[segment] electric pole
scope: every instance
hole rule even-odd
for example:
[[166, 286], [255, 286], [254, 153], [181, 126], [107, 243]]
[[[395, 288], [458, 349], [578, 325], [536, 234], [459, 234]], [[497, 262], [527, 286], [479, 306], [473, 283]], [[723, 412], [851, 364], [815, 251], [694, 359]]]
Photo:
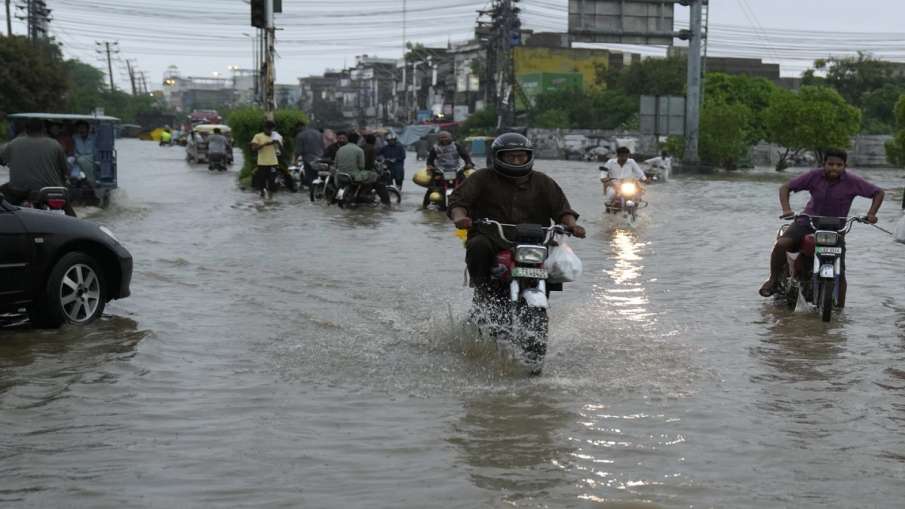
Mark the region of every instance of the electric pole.
[[131, 91], [133, 96], [137, 95], [136, 82], [135, 71], [131, 63], [131, 59], [126, 59], [125, 61], [131, 85]]
[[686, 102], [686, 141], [684, 159], [687, 164], [695, 166], [700, 162], [698, 150], [699, 142], [700, 115], [702, 99], [701, 93], [702, 81], [703, 4], [708, 0], [689, 0], [690, 13], [688, 62], [687, 73], [687, 84], [688, 92]]
[[[28, 39], [33, 43], [37, 43], [39, 40], [47, 38], [48, 26], [51, 10], [47, 8], [45, 0], [25, 0], [24, 4], [18, 3], [17, 8], [24, 9], [25, 13], [24, 17], [18, 17], [26, 22], [27, 29], [26, 31]], [[10, 4], [10, 0], [7, 0], [6, 4], [8, 24], [7, 23], [8, 32], [11, 36]]]
[[267, 25], [265, 31], [266, 41], [265, 64], [266, 69], [265, 80], [265, 111], [272, 113], [275, 108], [275, 86], [274, 82], [275, 78], [274, 60], [275, 40], [274, 15], [274, 0], [267, 0]]
[[119, 54], [118, 42], [103, 41], [105, 42], [96, 42], [96, 52], [103, 56], [105, 53], [107, 63], [110, 88], [111, 93], [115, 92], [114, 77], [112, 67], [113, 54]]
[[7, 36], [12, 38], [12, 29], [11, 0], [5, 0], [6, 15], [7, 25]]
[[511, 127], [514, 122], [515, 112], [515, 96], [516, 84], [514, 60], [514, 48], [521, 43], [521, 23], [518, 17], [519, 9], [512, 5], [519, 0], [496, 0], [490, 13], [492, 20], [490, 26], [490, 32], [487, 42], [487, 86], [489, 90], [487, 102], [495, 105], [497, 112], [497, 128], [504, 129]]

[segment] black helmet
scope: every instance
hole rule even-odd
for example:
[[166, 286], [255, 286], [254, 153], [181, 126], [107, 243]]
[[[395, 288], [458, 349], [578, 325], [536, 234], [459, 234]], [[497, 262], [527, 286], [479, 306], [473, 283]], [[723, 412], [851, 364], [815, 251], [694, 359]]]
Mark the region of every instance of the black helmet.
[[[531, 142], [525, 136], [515, 133], [507, 133], [501, 135], [494, 140], [492, 144], [491, 149], [493, 160], [493, 169], [506, 176], [511, 177], [517, 177], [524, 176], [530, 173], [533, 168], [534, 156]], [[504, 152], [509, 152], [512, 151], [524, 151], [528, 153], [528, 159], [526, 163], [521, 165], [514, 165], [504, 162], [501, 157]]]

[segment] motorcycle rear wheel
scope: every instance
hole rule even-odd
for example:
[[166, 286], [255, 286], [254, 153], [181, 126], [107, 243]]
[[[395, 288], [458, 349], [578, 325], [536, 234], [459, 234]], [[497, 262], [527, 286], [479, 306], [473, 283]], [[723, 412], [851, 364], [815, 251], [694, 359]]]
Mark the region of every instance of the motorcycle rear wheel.
[[317, 201], [324, 198], [325, 192], [323, 184], [311, 184], [309, 187], [309, 191], [310, 199], [313, 203]]

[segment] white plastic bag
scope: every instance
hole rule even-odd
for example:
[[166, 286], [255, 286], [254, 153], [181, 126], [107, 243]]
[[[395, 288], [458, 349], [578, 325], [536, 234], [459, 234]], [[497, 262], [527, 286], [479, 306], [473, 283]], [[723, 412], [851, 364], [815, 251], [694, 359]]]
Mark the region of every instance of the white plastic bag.
[[580, 276], [583, 269], [581, 260], [577, 256], [568, 244], [559, 240], [559, 245], [552, 248], [549, 256], [545, 262], [544, 266], [548, 273], [548, 283], [557, 284], [576, 281]]
[[902, 243], [905, 243], [905, 215], [897, 223], [894, 235], [895, 240]]

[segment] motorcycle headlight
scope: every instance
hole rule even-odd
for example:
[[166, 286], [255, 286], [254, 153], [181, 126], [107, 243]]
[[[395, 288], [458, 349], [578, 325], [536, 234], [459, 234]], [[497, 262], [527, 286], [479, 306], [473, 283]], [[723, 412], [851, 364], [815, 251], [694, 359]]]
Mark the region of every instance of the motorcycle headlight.
[[839, 235], [835, 232], [827, 231], [818, 231], [815, 235], [815, 240], [818, 245], [831, 246], [835, 246], [838, 242]]
[[623, 195], [630, 196], [634, 195], [637, 191], [637, 185], [632, 182], [628, 182], [621, 185], [621, 192]]
[[517, 262], [529, 264], [539, 264], [544, 262], [547, 257], [547, 248], [542, 246], [518, 246], [516, 249], [515, 258]]

